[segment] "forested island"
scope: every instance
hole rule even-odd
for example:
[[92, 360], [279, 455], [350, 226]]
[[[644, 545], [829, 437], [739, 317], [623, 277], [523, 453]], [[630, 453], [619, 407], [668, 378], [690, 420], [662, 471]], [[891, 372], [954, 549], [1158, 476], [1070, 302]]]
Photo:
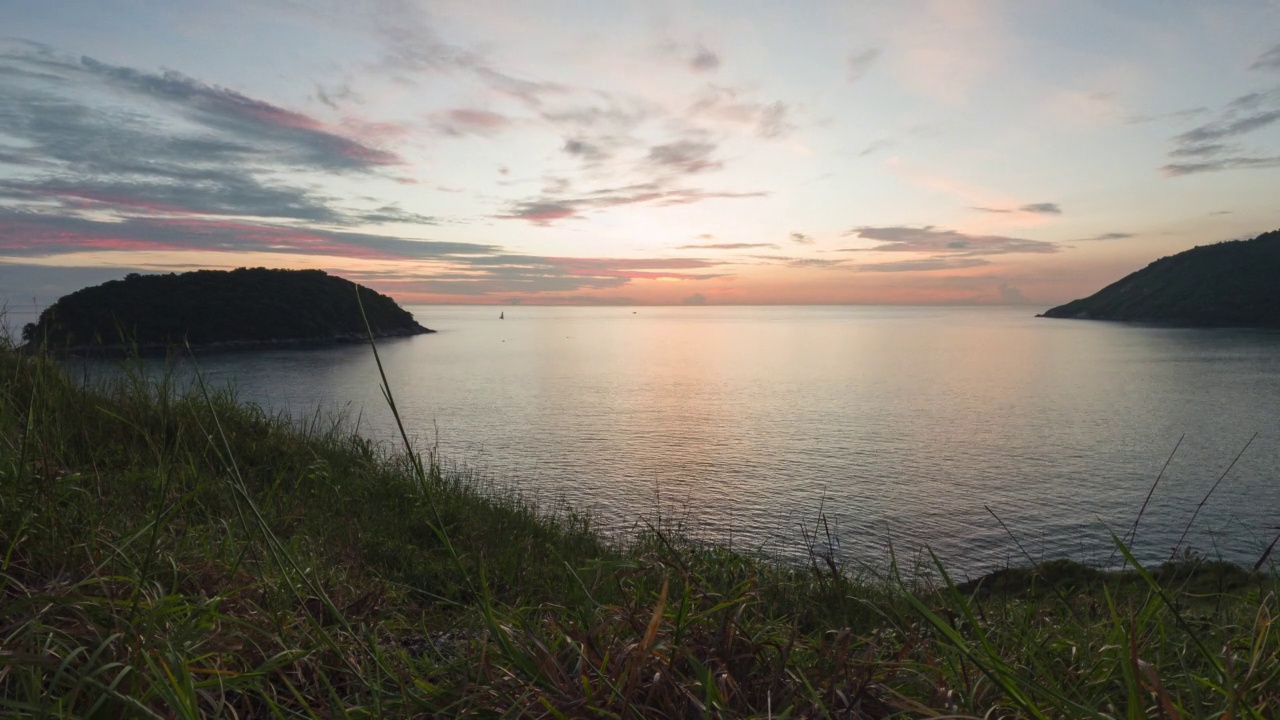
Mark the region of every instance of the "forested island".
[[416, 322], [413, 316], [389, 297], [345, 279], [318, 270], [240, 269], [229, 271], [202, 270], [178, 274], [134, 275], [67, 294], [41, 313], [38, 322], [23, 327], [23, 339], [31, 348], [38, 345], [60, 352], [161, 352], [188, 345], [195, 350], [244, 349], [366, 341], [370, 330], [375, 338], [398, 337], [434, 332]]
[[1280, 231], [1271, 231], [1250, 240], [1232, 241], [1194, 248], [1159, 260], [1086, 298], [1076, 300], [1044, 312], [1042, 317], [1147, 322], [1184, 326], [1280, 328]]

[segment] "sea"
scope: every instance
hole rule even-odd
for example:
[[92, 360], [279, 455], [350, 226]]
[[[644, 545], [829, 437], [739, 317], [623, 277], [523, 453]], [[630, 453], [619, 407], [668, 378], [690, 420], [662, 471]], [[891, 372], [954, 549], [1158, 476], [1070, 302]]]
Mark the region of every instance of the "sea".
[[[1059, 557], [1110, 566], [1121, 560], [1114, 539], [1126, 538], [1141, 563], [1156, 564], [1176, 554], [1253, 565], [1280, 531], [1280, 332], [1178, 328], [1035, 318], [1033, 309], [1001, 307], [650, 307], [408, 306], [418, 320], [438, 333], [377, 343], [390, 388], [411, 442], [497, 491], [519, 493], [546, 511], [585, 510], [602, 533], [624, 538], [657, 525], [694, 538], [800, 562], [828, 553], [847, 566], [876, 569], [941, 560], [958, 578]], [[232, 388], [241, 400], [306, 421], [343, 422], [390, 447], [401, 440], [368, 345], [329, 348], [211, 354], [196, 359], [207, 383]]]

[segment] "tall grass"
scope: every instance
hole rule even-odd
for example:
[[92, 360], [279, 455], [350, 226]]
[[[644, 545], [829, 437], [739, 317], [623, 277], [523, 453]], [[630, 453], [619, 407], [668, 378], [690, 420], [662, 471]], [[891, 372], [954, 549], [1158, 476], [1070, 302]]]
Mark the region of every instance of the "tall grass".
[[1280, 706], [1280, 642], [1271, 622], [1278, 610], [1275, 574], [1191, 560], [1144, 570], [1117, 540], [1131, 571], [1112, 574], [1065, 562], [1005, 571], [964, 586], [951, 582], [940, 562], [931, 572], [850, 570], [824, 548], [822, 518], [804, 533], [813, 561], [796, 566], [685, 539], [677, 526], [655, 522], [633, 537], [603, 541], [586, 517], [561, 507], [535, 507], [426, 452], [379, 446], [318, 415], [303, 422], [237, 402], [229, 392], [128, 371], [95, 387], [76, 381], [49, 358], [0, 349], [0, 713], [7, 717], [968, 717], [1275, 717]]

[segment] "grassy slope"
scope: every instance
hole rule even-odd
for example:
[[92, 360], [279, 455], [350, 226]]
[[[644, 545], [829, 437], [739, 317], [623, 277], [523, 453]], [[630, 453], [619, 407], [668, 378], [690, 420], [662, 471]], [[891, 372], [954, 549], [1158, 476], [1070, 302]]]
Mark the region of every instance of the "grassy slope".
[[88, 392], [48, 360], [0, 350], [0, 712], [13, 716], [451, 717], [460, 715], [572, 717], [929, 716], [935, 713], [984, 716], [1274, 717], [1280, 707], [1280, 640], [1269, 622], [1278, 610], [1272, 574], [1260, 578], [1226, 566], [1169, 568], [1159, 576], [1109, 576], [1067, 564], [1010, 573], [968, 595], [948, 586], [849, 575], [837, 562], [815, 553], [811, 567], [795, 568], [683, 541], [671, 528], [652, 528], [623, 546], [600, 541], [584, 518], [487, 492], [469, 475], [442, 470], [433, 458], [386, 451], [327, 422], [294, 423], [230, 399], [131, 378]]

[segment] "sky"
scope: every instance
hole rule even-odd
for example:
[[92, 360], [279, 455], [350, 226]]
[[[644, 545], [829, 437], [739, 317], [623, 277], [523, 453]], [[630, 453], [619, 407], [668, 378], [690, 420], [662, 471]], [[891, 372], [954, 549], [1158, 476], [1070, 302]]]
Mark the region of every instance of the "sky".
[[1280, 226], [1280, 1], [893, 2], [306, 0], [19, 2], [0, 2], [0, 303], [39, 308], [67, 292], [128, 274], [242, 267], [320, 268], [378, 289], [405, 303], [560, 304], [1022, 304], [1046, 307], [1093, 292], [1158, 258], [1202, 244], [1251, 237]]

